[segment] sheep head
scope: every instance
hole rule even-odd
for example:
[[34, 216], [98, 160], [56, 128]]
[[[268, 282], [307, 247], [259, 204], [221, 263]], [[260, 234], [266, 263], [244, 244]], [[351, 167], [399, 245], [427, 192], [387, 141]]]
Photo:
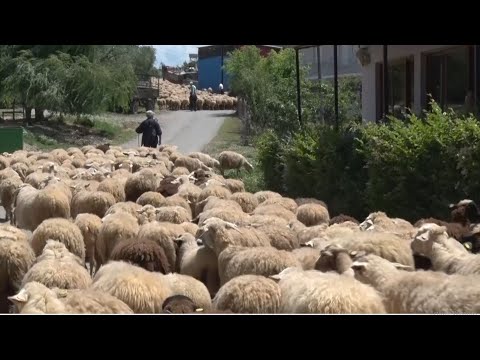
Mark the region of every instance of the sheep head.
[[204, 245], [215, 251], [221, 252], [222, 249], [230, 243], [230, 239], [227, 230], [229, 229], [233, 229], [240, 232], [237, 225], [223, 220], [215, 217], [213, 217], [205, 220], [202, 225], [199, 229], [200, 234], [199, 239], [202, 240]]
[[355, 278], [364, 283], [376, 285], [381, 285], [384, 283], [389, 272], [395, 272], [398, 270], [414, 271], [414, 267], [392, 262], [373, 254], [367, 254], [363, 251], [359, 251], [353, 258], [353, 261], [350, 268], [353, 269]]
[[476, 204], [473, 200], [468, 199], [464, 199], [456, 204], [450, 204], [449, 207], [451, 210], [451, 221], [456, 222], [466, 225], [469, 223], [476, 223], [480, 221], [480, 212]]
[[418, 254], [430, 257], [431, 255], [433, 244], [434, 242], [443, 243], [440, 238], [447, 238], [447, 228], [433, 223], [427, 223], [422, 225], [414, 236], [413, 240], [411, 243], [411, 248], [414, 254]]

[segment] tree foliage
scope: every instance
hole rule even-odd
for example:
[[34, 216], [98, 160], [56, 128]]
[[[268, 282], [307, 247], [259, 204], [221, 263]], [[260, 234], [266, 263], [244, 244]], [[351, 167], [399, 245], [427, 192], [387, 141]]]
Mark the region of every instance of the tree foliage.
[[76, 114], [85, 113], [95, 113], [109, 109], [128, 108], [139, 76], [155, 74], [155, 49], [148, 46], [120, 45], [2, 45], [0, 49], [0, 101], [6, 103], [15, 100], [26, 108], [46, 109]]

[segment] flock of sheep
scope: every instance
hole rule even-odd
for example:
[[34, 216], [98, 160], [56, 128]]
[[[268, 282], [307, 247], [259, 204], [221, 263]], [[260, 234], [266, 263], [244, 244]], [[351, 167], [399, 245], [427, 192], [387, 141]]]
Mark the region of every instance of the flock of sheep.
[[163, 145], [157, 149], [145, 148], [125, 149], [107, 145], [40, 152], [18, 151], [0, 156], [0, 200], [10, 223], [0, 224], [0, 312], [23, 313], [137, 314], [146, 313], [321, 313], [325, 314], [358, 313], [480, 313], [480, 257], [475, 254], [480, 248], [479, 233], [480, 213], [474, 201], [465, 200], [451, 206], [452, 218], [449, 222], [436, 219], [421, 219], [414, 225], [402, 219], [391, 218], [382, 212], [371, 213], [363, 222], [342, 214], [331, 218], [326, 204], [319, 200], [308, 198], [290, 199], [272, 191], [246, 192], [242, 180], [224, 178], [224, 170], [250, 171], [253, 167], [241, 154], [225, 150], [215, 159], [203, 153], [180, 154], [175, 146]]
[[[172, 83], [167, 80], [160, 79], [160, 96], [157, 102], [160, 110], [189, 110], [189, 99], [190, 89], [188, 85], [180, 85]], [[211, 88], [197, 91], [197, 110], [236, 110], [237, 101], [236, 97], [218, 94], [213, 93]]]

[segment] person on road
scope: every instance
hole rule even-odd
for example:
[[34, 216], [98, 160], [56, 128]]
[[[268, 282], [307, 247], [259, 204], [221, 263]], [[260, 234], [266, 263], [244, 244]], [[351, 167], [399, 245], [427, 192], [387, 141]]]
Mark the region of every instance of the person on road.
[[142, 133], [142, 137], [141, 146], [149, 147], [154, 148], [161, 144], [161, 139], [162, 131], [159, 124], [157, 119], [153, 116], [155, 115], [153, 111], [150, 110], [146, 112], [147, 119], [142, 122], [135, 130], [138, 134]]
[[196, 111], [197, 109], [197, 104], [196, 106], [197, 98], [197, 92], [195, 85], [193, 85], [193, 82], [190, 82], [190, 99], [189, 97], [190, 102], [189, 107], [190, 107], [190, 111]]
[[219, 85], [219, 90], [220, 94], [222, 94], [223, 96], [224, 92], [223, 85], [221, 82]]

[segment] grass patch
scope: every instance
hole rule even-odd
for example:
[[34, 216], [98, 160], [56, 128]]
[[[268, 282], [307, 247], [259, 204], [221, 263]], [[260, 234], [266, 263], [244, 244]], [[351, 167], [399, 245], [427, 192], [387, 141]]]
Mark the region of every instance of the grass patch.
[[256, 149], [252, 146], [246, 146], [242, 145], [241, 139], [242, 121], [237, 117], [227, 117], [216, 136], [202, 151], [216, 158], [222, 151], [228, 150], [238, 152], [247, 158], [247, 159], [254, 167], [253, 171], [250, 173], [245, 170], [241, 170], [238, 177], [235, 170], [230, 170], [225, 172], [225, 178], [236, 178], [242, 180], [245, 185], [246, 191], [254, 193], [265, 189], [263, 174], [256, 159]]

